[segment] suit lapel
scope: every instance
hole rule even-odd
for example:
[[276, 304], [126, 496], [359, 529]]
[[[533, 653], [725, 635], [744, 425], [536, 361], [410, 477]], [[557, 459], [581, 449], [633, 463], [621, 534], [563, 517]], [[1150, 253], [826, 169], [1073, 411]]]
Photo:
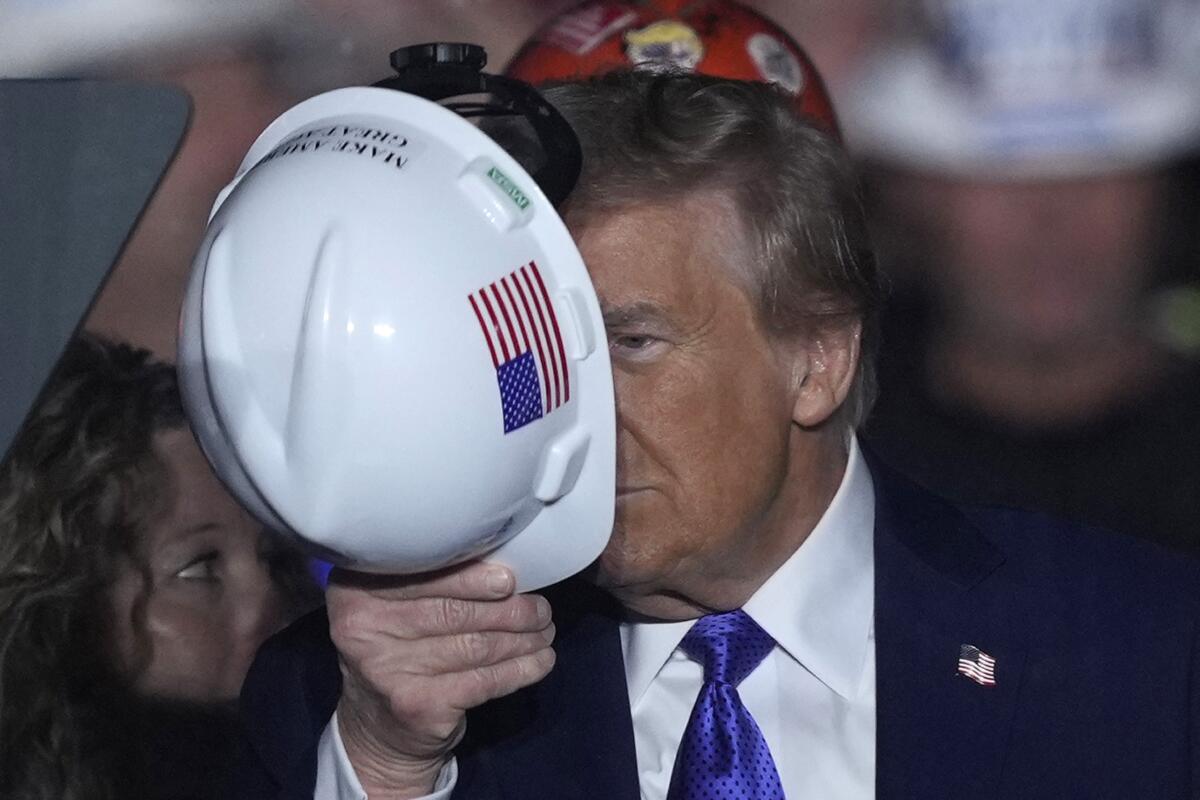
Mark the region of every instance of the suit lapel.
[[[1001, 556], [960, 511], [872, 464], [877, 496], [876, 545], [877, 793], [879, 799], [952, 796], [993, 797], [998, 786], [1024, 659], [1024, 645], [1013, 633], [1022, 614], [1035, 612], [1022, 606], [1021, 594]], [[957, 672], [960, 647], [972, 644], [995, 659], [995, 685], [982, 685]]]
[[614, 800], [636, 800], [639, 796], [636, 757], [618, 626], [609, 600], [592, 587], [576, 583], [562, 592], [549, 592], [559, 633], [555, 646], [558, 662], [549, 676], [529, 690], [513, 696], [510, 703], [492, 703], [488, 727], [501, 735], [480, 751], [496, 779], [499, 797], [519, 800], [538, 796], [566, 800], [589, 800], [599, 797]]

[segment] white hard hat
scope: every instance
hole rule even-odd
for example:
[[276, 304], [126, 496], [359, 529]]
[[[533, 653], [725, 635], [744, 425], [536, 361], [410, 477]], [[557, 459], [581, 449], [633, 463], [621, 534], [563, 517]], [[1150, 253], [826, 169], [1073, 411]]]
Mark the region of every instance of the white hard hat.
[[615, 417], [612, 379], [599, 306], [581, 257], [551, 202], [526, 171], [493, 140], [453, 111], [428, 100], [389, 88], [355, 87], [320, 94], [283, 113], [253, 144], [234, 180], [220, 195], [193, 268], [181, 319], [179, 366], [185, 401], [201, 444], [232, 492], [269, 527], [293, 533], [333, 563], [376, 572], [419, 573], [482, 556], [512, 567], [521, 592], [559, 581], [593, 562], [608, 541], [614, 517]]
[[1195, 0], [914, 0], [896, 9], [915, 21], [906, 34], [897, 35], [871, 55], [838, 99], [850, 148], [864, 154], [915, 167], [990, 178], [1057, 178], [1143, 168], [1182, 156], [1200, 144], [1200, 4]]

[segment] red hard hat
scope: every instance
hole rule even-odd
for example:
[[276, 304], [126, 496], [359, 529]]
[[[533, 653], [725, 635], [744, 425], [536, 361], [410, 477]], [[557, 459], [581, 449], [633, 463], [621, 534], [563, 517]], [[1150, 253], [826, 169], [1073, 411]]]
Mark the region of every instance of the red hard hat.
[[835, 113], [821, 77], [806, 54], [790, 36], [766, 17], [732, 0], [648, 0], [625, 2], [610, 0], [587, 0], [544, 25], [523, 45], [506, 69], [504, 74], [536, 85], [544, 81], [578, 78], [636, 64], [653, 64], [682, 68], [717, 77], [775, 83], [794, 96], [796, 109], [840, 139]]

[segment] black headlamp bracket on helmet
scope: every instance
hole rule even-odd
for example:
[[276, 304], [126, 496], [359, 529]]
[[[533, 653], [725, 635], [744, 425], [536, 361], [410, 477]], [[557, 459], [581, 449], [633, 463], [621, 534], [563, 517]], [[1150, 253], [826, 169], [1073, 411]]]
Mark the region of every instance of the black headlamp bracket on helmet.
[[476, 44], [438, 42], [410, 46], [393, 51], [389, 60], [398, 75], [376, 82], [374, 86], [398, 90], [436, 102], [473, 95], [488, 95], [491, 99], [484, 101], [466, 100], [441, 104], [464, 117], [522, 116], [530, 124], [538, 140], [546, 161], [531, 175], [553, 204], [557, 206], [567, 198], [579, 177], [582, 159], [579, 142], [569, 123], [536, 89], [524, 82], [482, 71], [487, 62], [486, 49]]

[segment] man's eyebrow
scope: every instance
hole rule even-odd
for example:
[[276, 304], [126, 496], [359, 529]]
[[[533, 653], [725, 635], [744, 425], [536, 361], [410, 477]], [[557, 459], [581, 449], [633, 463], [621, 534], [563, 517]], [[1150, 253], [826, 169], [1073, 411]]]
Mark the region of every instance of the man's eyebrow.
[[620, 306], [602, 306], [602, 314], [605, 326], [609, 328], [620, 327], [649, 322], [663, 322], [668, 320], [669, 316], [663, 307], [655, 303], [647, 301], [641, 301]]

